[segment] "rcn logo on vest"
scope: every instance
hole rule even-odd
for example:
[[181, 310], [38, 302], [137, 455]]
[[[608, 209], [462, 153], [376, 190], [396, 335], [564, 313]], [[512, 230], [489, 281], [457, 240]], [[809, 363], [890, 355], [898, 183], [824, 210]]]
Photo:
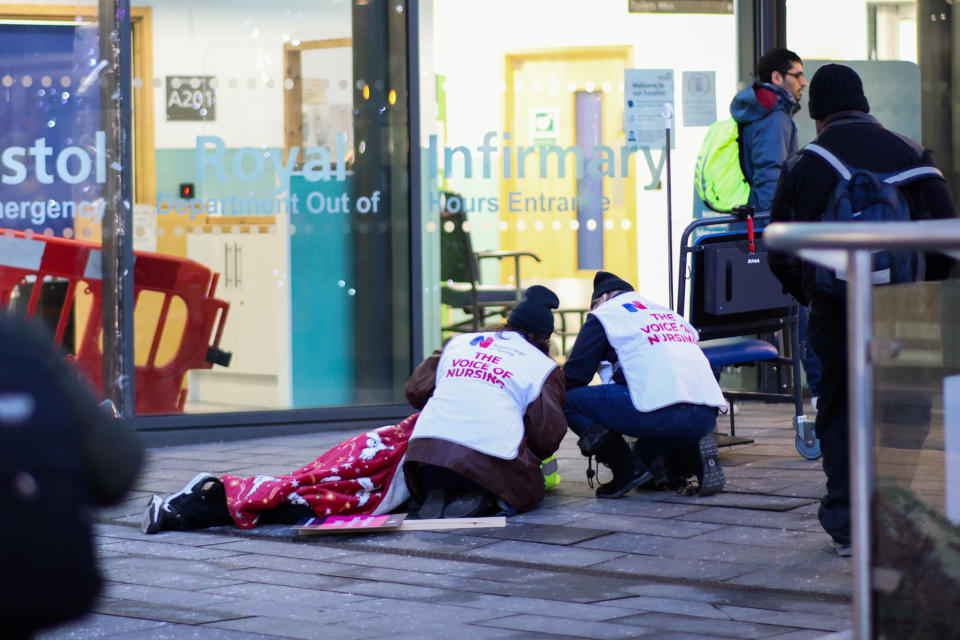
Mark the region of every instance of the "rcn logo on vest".
[[634, 302], [624, 303], [622, 306], [630, 312], [634, 313], [647, 308], [641, 302], [637, 301], [632, 301]]
[[494, 336], [476, 336], [470, 343], [471, 346], [478, 346], [482, 348], [486, 348], [490, 346], [494, 341]]

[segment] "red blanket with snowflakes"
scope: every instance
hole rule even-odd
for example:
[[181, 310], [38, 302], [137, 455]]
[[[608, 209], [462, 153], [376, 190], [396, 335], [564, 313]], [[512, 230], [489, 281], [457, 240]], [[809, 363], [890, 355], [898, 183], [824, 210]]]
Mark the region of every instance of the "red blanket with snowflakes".
[[402, 503], [408, 495], [403, 476], [402, 461], [418, 414], [414, 414], [396, 425], [385, 426], [353, 437], [335, 446], [309, 464], [287, 475], [277, 477], [261, 475], [245, 479], [230, 475], [220, 477], [225, 487], [229, 513], [239, 528], [247, 529], [256, 526], [260, 513], [286, 503], [309, 505], [318, 516], [386, 513]]

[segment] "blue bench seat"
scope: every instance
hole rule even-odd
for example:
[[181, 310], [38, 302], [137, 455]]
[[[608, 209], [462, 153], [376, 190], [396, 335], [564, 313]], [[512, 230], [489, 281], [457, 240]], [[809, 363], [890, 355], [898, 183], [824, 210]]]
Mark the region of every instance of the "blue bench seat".
[[763, 340], [747, 337], [730, 337], [701, 341], [699, 344], [713, 367], [742, 364], [768, 360], [774, 360], [780, 357], [777, 347]]

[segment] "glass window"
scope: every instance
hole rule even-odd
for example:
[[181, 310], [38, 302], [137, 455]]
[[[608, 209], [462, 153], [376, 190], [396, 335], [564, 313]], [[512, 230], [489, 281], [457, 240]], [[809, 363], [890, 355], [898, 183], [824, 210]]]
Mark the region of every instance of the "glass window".
[[[137, 414], [256, 410], [402, 402], [402, 387], [411, 368], [411, 341], [405, 2], [401, 0], [362, 2], [288, 0], [282, 2], [159, 0], [133, 3], [134, 206], [132, 235], [136, 258], [135, 354]], [[49, 7], [27, 2], [0, 9], [0, 115], [9, 125], [0, 134], [2, 225], [11, 239], [35, 234], [72, 250], [99, 248], [103, 179], [116, 168], [106, 165], [98, 86], [100, 67], [96, 18], [90, 7]], [[81, 268], [73, 278], [61, 272], [42, 281], [42, 311], [54, 327], [65, 316], [61, 340], [99, 384], [99, 282]], [[17, 279], [13, 293], [26, 309], [38, 274], [26, 273]]]
[[[584, 4], [543, 0], [487, 2], [481, 12], [463, 0], [421, 3], [421, 147], [424, 213], [422, 229], [425, 345], [435, 347], [454, 332], [503, 321], [502, 311], [521, 289], [538, 282], [558, 292], [566, 328], [572, 337], [582, 319], [579, 311], [588, 305], [594, 273], [600, 269], [613, 271], [655, 300], [668, 303], [667, 213], [672, 216], [675, 243], [693, 216], [693, 167], [708, 124], [729, 116], [728, 106], [737, 89], [735, 20], [731, 2], [687, 3], [611, 2]], [[670, 177], [664, 152], [666, 138], [663, 103], [673, 107]], [[711, 13], [672, 13], [662, 5], [707, 5]], [[557, 337], [557, 354], [573, 345]], [[668, 211], [668, 183], [673, 207]]]
[[[860, 0], [838, 3], [821, 0], [787, 0], [787, 45], [803, 59], [807, 79], [812, 78], [818, 68], [826, 62], [841, 62], [855, 69], [862, 78], [872, 114], [885, 126], [918, 141], [933, 152], [935, 160], [950, 184], [956, 200], [958, 185], [953, 158], [956, 145], [952, 124], [951, 105], [953, 97], [950, 6], [935, 3], [895, 0]], [[814, 122], [808, 116], [806, 91], [802, 101], [802, 109], [795, 118], [801, 146], [815, 138]]]
[[875, 637], [946, 637], [957, 630], [956, 606], [960, 601], [954, 551], [960, 543], [960, 493], [960, 359], [956, 315], [960, 309], [960, 288], [956, 280], [874, 288], [873, 340], [879, 344], [897, 347], [874, 359], [874, 477], [872, 551]]

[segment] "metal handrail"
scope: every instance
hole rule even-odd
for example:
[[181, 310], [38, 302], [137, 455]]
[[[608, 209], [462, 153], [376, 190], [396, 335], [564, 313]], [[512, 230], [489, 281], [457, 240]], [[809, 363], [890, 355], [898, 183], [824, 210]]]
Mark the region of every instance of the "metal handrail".
[[845, 250], [847, 262], [847, 309], [849, 424], [852, 501], [852, 524], [854, 595], [854, 629], [857, 640], [872, 639], [871, 594], [871, 518], [873, 487], [873, 372], [869, 356], [871, 339], [871, 251], [879, 249], [927, 249], [960, 250], [960, 219], [927, 221], [875, 223], [862, 222], [830, 223], [773, 223], [765, 229], [764, 235], [767, 248], [796, 252], [807, 250]]
[[960, 219], [907, 222], [859, 223], [855, 222], [835, 223], [814, 222], [806, 223], [772, 223], [764, 229], [764, 241], [768, 247], [788, 251], [804, 249], [864, 249], [901, 248], [960, 249]]

